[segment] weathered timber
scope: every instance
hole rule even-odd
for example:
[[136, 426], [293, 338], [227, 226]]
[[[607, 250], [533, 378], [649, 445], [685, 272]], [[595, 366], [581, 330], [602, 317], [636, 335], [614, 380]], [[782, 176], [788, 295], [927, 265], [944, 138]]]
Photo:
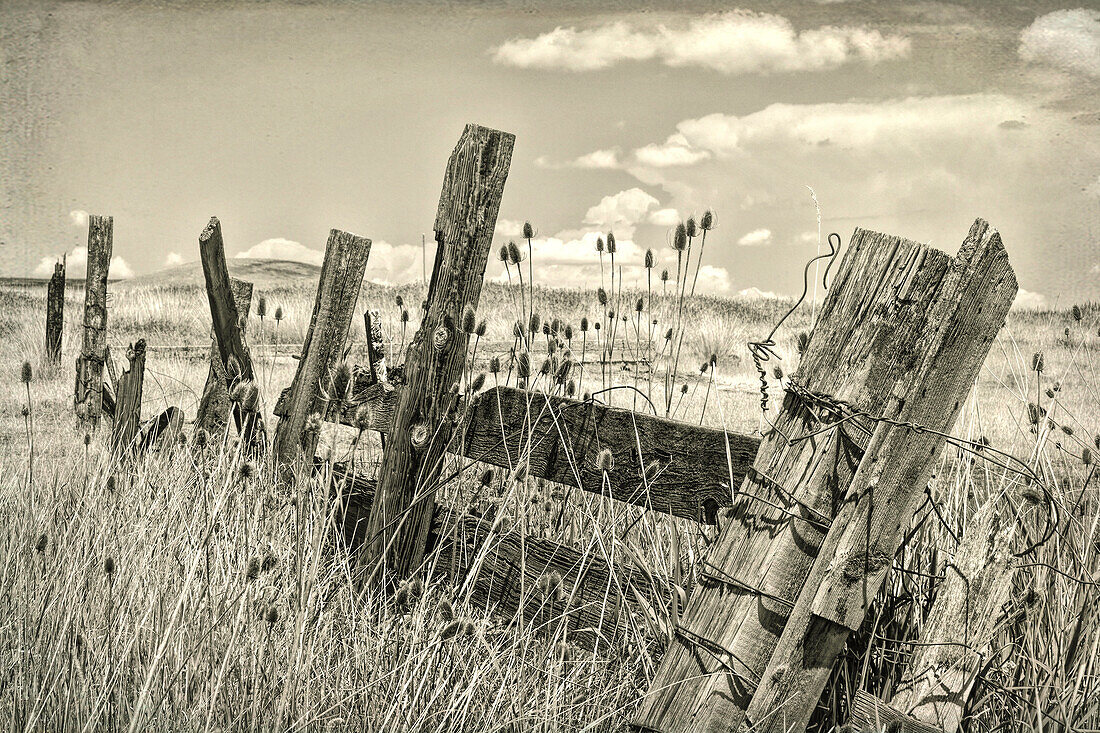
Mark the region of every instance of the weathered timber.
[[945, 577], [908, 663], [906, 673], [891, 700], [893, 708], [946, 733], [954, 733], [959, 729], [967, 700], [983, 659], [987, 657], [994, 630], [1011, 590], [1014, 560], [1010, 547], [1016, 525], [1014, 521], [1001, 522], [991, 500], [965, 527], [963, 539], [950, 563], [946, 566]]
[[387, 382], [387, 369], [385, 355], [385, 341], [381, 323], [381, 316], [379, 310], [369, 310], [364, 312], [364, 322], [368, 364], [368, 369], [376, 382]]
[[434, 226], [437, 248], [423, 323], [408, 348], [405, 363], [407, 388], [401, 392], [394, 427], [379, 470], [379, 487], [370, 515], [371, 541], [363, 560], [367, 563], [381, 562], [400, 579], [420, 565], [426, 547], [435, 501], [435, 482], [454, 427], [456, 396], [450, 388], [459, 381], [466, 360], [468, 335], [459, 327], [464, 309], [478, 305], [497, 216], [514, 146], [514, 135], [475, 125], [467, 125], [448, 163]]
[[145, 339], [140, 339], [135, 343], [131, 344], [127, 351], [128, 366], [119, 377], [117, 383], [117, 393], [112, 434], [112, 449], [119, 455], [131, 452], [139, 429], [146, 353]]
[[[591, 650], [599, 638], [605, 644], [632, 623], [626, 606], [635, 607], [639, 600], [652, 608], [667, 607], [676, 597], [672, 584], [662, 578], [619, 563], [609, 563], [597, 547], [584, 551], [541, 538], [527, 537], [524, 542], [525, 553], [521, 553], [518, 529], [494, 527], [492, 521], [474, 516], [452, 517], [449, 510], [437, 506], [433, 518], [433, 545], [427, 550], [440, 558], [435, 570], [447, 576], [454, 588], [466, 587], [470, 604], [505, 619], [515, 619], [521, 611], [525, 620], [551, 632], [561, 624], [570, 639]], [[333, 466], [333, 487], [339, 498], [337, 520], [348, 547], [359, 546], [367, 537], [367, 518], [376, 488], [374, 480], [352, 475], [344, 462]], [[535, 592], [540, 578], [556, 572], [562, 578], [560, 595]], [[521, 596], [520, 572], [525, 573], [526, 594]]]
[[198, 239], [211, 315], [220, 357], [229, 379], [227, 386], [231, 398], [234, 421], [243, 443], [251, 453], [266, 449], [266, 436], [259, 393], [250, 354], [242, 335], [241, 316], [236, 307], [225, 261], [223, 240], [219, 219], [212, 217]]
[[[673, 641], [634, 720], [638, 728], [660, 731], [724, 731], [738, 728], [835, 513], [835, 507], [851, 482], [866, 442], [859, 419], [851, 420], [841, 429], [820, 430], [837, 417], [832, 409], [813, 404], [789, 389], [731, 508], [720, 512], [721, 533], [709, 550]], [[840, 401], [870, 415], [881, 415], [894, 385], [918, 362], [917, 345], [926, 328], [928, 313], [951, 259], [948, 255], [912, 241], [857, 229], [820, 311], [818, 320], [792, 382], [807, 392]]]
[[850, 724], [863, 731], [869, 730], [874, 731], [887, 730], [887, 726], [893, 725], [889, 730], [899, 733], [943, 733], [942, 729], [919, 721], [886, 702], [880, 700], [870, 693], [859, 689], [851, 702]]
[[[740, 486], [761, 442], [758, 438], [632, 412], [599, 404], [507, 387], [495, 387], [476, 396], [468, 411], [459, 408], [464, 442], [447, 448], [471, 459], [509, 469], [526, 460], [531, 475], [676, 516], [708, 524], [716, 523], [719, 509], [734, 504], [729, 485]], [[352, 397], [346, 405], [333, 407], [326, 419], [389, 434], [402, 387], [373, 383], [365, 369], [356, 368]], [[614, 461], [605, 484], [598, 468], [598, 453], [605, 448], [611, 451]], [[274, 411], [279, 416], [285, 408], [285, 390]], [[725, 450], [729, 440], [729, 463]]]
[[333, 379], [337, 364], [341, 360], [354, 309], [359, 295], [372, 240], [333, 229], [329, 235], [314, 307], [295, 376], [290, 389], [285, 413], [279, 420], [275, 433], [274, 450], [277, 463], [292, 474], [295, 466], [311, 466], [319, 434], [317, 430], [306, 430], [306, 423], [313, 413], [328, 413], [327, 402], [344, 397], [337, 394]]
[[[216, 331], [212, 329], [208, 375], [197, 411], [195, 423], [195, 435], [201, 430], [212, 436], [223, 436], [230, 419], [230, 402], [226, 384], [230, 381], [218, 348]], [[246, 314], [250, 313], [253, 290], [253, 283], [230, 277], [230, 288], [238, 314]], [[240, 319], [240, 326], [242, 337], [247, 333], [247, 317]]]
[[106, 348], [107, 304], [107, 283], [113, 243], [113, 218], [95, 215], [89, 215], [89, 227], [82, 346], [76, 361], [76, 378], [74, 398], [74, 407], [84, 429], [96, 429], [102, 410], [103, 372]]
[[47, 292], [47, 308], [45, 332], [45, 354], [47, 363], [59, 366], [61, 358], [61, 349], [64, 320], [65, 277], [66, 266], [64, 260], [55, 263], [53, 274], [49, 282]]
[[157, 416], [144, 422], [138, 437], [138, 449], [142, 452], [169, 447], [179, 441], [182, 435], [184, 420], [184, 413], [179, 407], [171, 406]]
[[748, 711], [746, 723], [757, 733], [776, 733], [805, 728], [839, 654], [850, 633], [861, 626], [866, 610], [881, 586], [946, 441], [944, 433], [952, 427], [1017, 293], [1017, 282], [998, 233], [981, 219], [975, 222], [944, 277], [917, 348], [918, 362], [896, 384], [882, 416], [888, 420], [877, 424], [855, 476], [843, 497], [836, 517], [812, 567]]

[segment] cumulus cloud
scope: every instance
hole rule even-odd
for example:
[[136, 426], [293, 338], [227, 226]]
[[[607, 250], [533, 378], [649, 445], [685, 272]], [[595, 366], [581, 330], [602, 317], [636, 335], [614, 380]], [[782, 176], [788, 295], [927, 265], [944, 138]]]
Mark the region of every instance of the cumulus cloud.
[[1055, 11], [1039, 17], [1021, 33], [1018, 51], [1021, 58], [1027, 62], [1047, 66], [1096, 78], [1100, 77], [1100, 11], [1080, 8]]
[[605, 197], [596, 205], [589, 208], [584, 218], [585, 223], [606, 230], [614, 231], [617, 237], [629, 238], [633, 235], [636, 224], [642, 221], [651, 209], [658, 206], [659, 202], [656, 198], [639, 188], [635, 187]]
[[560, 27], [532, 38], [514, 38], [493, 49], [493, 58], [498, 63], [524, 68], [589, 71], [607, 68], [620, 62], [656, 60], [670, 67], [695, 66], [730, 74], [806, 71], [830, 69], [855, 60], [871, 63], [908, 56], [910, 49], [909, 39], [867, 28], [827, 26], [798, 32], [787, 18], [773, 14], [734, 10], [721, 13], [683, 17], [669, 23], [632, 23], [622, 20], [607, 22], [585, 28]]
[[495, 235], [506, 237], [518, 237], [521, 235], [524, 221], [512, 220], [499, 217], [494, 231]]
[[749, 288], [738, 291], [737, 295], [743, 298], [755, 300], [774, 299], [778, 299], [783, 297], [775, 292], [762, 290], [754, 286]]
[[1047, 307], [1047, 301], [1045, 296], [1039, 293], [1030, 291], [1020, 288], [1014, 300], [1012, 308], [1019, 310], [1041, 310]]
[[742, 246], [765, 246], [771, 244], [772, 240], [772, 233], [770, 229], [764, 228], [760, 228], [747, 233], [740, 238], [737, 243]]
[[184, 263], [184, 258], [179, 253], [172, 251], [167, 254], [164, 265], [166, 267], [172, 267], [180, 265]]
[[320, 266], [323, 261], [323, 252], [306, 246], [296, 241], [276, 237], [267, 239], [235, 255], [236, 258], [247, 259], [269, 259], [295, 261]]
[[[88, 251], [86, 246], [76, 246], [66, 256], [66, 278], [82, 278], [86, 276]], [[122, 279], [129, 279], [134, 277], [134, 272], [128, 263], [120, 255], [114, 255], [111, 260], [109, 266], [109, 278], [113, 280]], [[34, 276], [47, 277], [52, 275], [56, 257], [43, 257], [33, 271]]]
[[692, 165], [711, 157], [710, 151], [693, 148], [683, 135], [674, 132], [663, 144], [650, 144], [634, 151], [634, 159], [642, 165], [661, 168], [666, 167]]
[[424, 264], [421, 258], [425, 258], [429, 276], [434, 259], [435, 241], [429, 237], [426, 243], [426, 251], [422, 252], [420, 244], [392, 244], [383, 240], [373, 241], [364, 276], [365, 280], [380, 284], [393, 284], [419, 281], [423, 278]]
[[677, 225], [681, 220], [678, 210], [674, 208], [663, 208], [650, 213], [647, 220], [651, 224], [662, 227], [672, 227]]
[[563, 162], [556, 162], [545, 156], [540, 156], [535, 159], [535, 164], [541, 168], [558, 169], [570, 168], [591, 170], [612, 169], [621, 168], [620, 151], [616, 149], [600, 149]]

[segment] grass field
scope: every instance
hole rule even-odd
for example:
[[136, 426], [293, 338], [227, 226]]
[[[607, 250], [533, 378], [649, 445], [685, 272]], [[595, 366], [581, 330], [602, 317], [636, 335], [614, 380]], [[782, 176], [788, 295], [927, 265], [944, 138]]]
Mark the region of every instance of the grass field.
[[[276, 490], [269, 465], [244, 465], [238, 452], [173, 446], [121, 471], [105, 452], [103, 428], [87, 444], [73, 417], [72, 392], [83, 284], [68, 287], [61, 369], [44, 365], [45, 283], [13, 281], [0, 283], [0, 512], [0, 719], [7, 730], [340, 730], [527, 731], [623, 729], [668, 640], [674, 601], [594, 653], [472, 606], [459, 591], [434, 582], [397, 598], [354, 589], [345, 550], [332, 541], [331, 502], [320, 481]], [[1083, 731], [1100, 729], [1097, 600], [1100, 506], [1092, 477], [1100, 417], [1100, 307], [1085, 304], [1077, 313], [1016, 311], [1009, 316], [954, 431], [1028, 461], [1054, 489], [1059, 531], [1015, 572], [1014, 590], [969, 705], [971, 731]], [[685, 303], [685, 331], [672, 415], [747, 434], [760, 431], [760, 386], [745, 344], [766, 334], [790, 305], [788, 301], [696, 298]], [[210, 332], [206, 296], [194, 276], [110, 284], [109, 341], [117, 360], [137, 337], [150, 343], [143, 407], [146, 418], [174, 404], [192, 418], [206, 378]], [[847, 701], [857, 688], [889, 697], [935, 595], [936, 580], [892, 572], [869, 615], [878, 624], [854, 635], [816, 715], [813, 730], [830, 730], [844, 722]], [[1019, 524], [1018, 546], [1039, 535], [1047, 514], [995, 467], [949, 450], [932, 486], [945, 521], [923, 523], [895, 562], [919, 571], [951, 554], [967, 518], [988, 500]], [[655, 573], [688, 590], [705, 538], [697, 526], [649, 513], [622, 536], [616, 523], [641, 511], [604, 500], [584, 499], [569, 508], [573, 542], [588, 553], [622, 542]], [[248, 343], [260, 358], [258, 383], [268, 414], [280, 389], [290, 384], [313, 302], [315, 280], [308, 271], [282, 277], [274, 263], [264, 272], [242, 272], [258, 281], [248, 325]], [[674, 297], [625, 292], [612, 296], [621, 310], [617, 348], [630, 363], [661, 349], [676, 308]], [[380, 309], [391, 363], [398, 363], [420, 317], [423, 287], [364, 286], [358, 310]], [[597, 364], [584, 364], [578, 392], [619, 385], [605, 397], [616, 405], [648, 409], [644, 393], [664, 415], [663, 377], [627, 362], [603, 373]], [[541, 318], [573, 326], [572, 353], [596, 358], [595, 329], [580, 334], [580, 320], [603, 318], [595, 292], [535, 289], [533, 297]], [[517, 313], [515, 289], [488, 283], [478, 311], [488, 328], [470, 373], [482, 372], [493, 355], [507, 358]], [[488, 497], [520, 524], [563, 542], [538, 512], [553, 489], [530, 477], [520, 484], [497, 477]], [[783, 373], [796, 371], [798, 335], [811, 327], [811, 306], [799, 308], [776, 335]], [[347, 458], [350, 429], [327, 426], [321, 455]], [[358, 443], [356, 460], [369, 466], [381, 457], [373, 438]], [[351, 331], [352, 358], [362, 361], [363, 325], [357, 319]], [[1041, 404], [1047, 415], [1032, 425], [1028, 402]], [[24, 360], [34, 371], [29, 385], [19, 380]], [[782, 379], [771, 379], [772, 404], [782, 391]], [[1032, 368], [1035, 352], [1044, 354], [1041, 374]], [[458, 487], [447, 495], [460, 502], [469, 494]], [[261, 294], [267, 309], [263, 320], [255, 313]]]

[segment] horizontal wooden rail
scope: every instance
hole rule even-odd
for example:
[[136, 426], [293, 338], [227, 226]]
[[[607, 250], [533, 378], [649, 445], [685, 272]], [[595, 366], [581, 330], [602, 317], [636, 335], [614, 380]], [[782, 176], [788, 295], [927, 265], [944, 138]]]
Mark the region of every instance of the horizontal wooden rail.
[[[509, 469], [526, 460], [531, 475], [676, 516], [715, 525], [718, 510], [734, 503], [729, 485], [740, 486], [760, 445], [758, 438], [646, 415], [625, 409], [506, 387], [495, 387], [474, 398], [462, 427], [461, 453], [468, 458]], [[352, 401], [334, 409], [327, 419], [354, 427], [389, 433], [401, 386], [373, 382], [365, 369], [356, 368]], [[605, 483], [598, 465], [598, 454], [606, 448], [614, 457]], [[274, 410], [277, 416], [285, 409], [285, 390]]]
[[[521, 609], [527, 623], [544, 626], [548, 630], [564, 622], [570, 639], [590, 649], [600, 640], [604, 645], [628, 628], [631, 622], [629, 609], [623, 607], [623, 599], [632, 604], [643, 602], [653, 608], [665, 607], [677, 599], [672, 585], [663, 578], [615, 563], [609, 563], [596, 549], [587, 552], [542, 538], [526, 536], [522, 553], [518, 528], [493, 530], [491, 521], [470, 515], [455, 519], [447, 507], [436, 507], [429, 553], [438, 553], [437, 571], [448, 577], [453, 587], [459, 589], [472, 572], [476, 573], [471, 584], [470, 601], [474, 607], [507, 619], [515, 618]], [[375, 493], [375, 480], [350, 476], [345, 463], [334, 465], [333, 483], [341, 498], [339, 519], [345, 541], [354, 548], [366, 540], [367, 516]], [[539, 578], [560, 575], [561, 594], [539, 591]]]

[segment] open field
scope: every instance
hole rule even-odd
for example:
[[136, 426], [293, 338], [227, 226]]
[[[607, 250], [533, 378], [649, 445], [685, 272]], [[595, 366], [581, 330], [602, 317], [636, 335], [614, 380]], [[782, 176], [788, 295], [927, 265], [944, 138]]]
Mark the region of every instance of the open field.
[[[395, 599], [356, 589], [344, 548], [333, 542], [331, 502], [320, 480], [274, 491], [270, 465], [246, 465], [235, 451], [166, 449], [123, 472], [104, 454], [102, 430], [86, 444], [71, 411], [83, 283], [69, 284], [61, 370], [44, 366], [45, 283], [0, 283], [1, 390], [0, 413], [0, 716], [8, 729], [202, 730], [621, 730], [651, 678], [709, 537], [695, 525], [592, 497], [578, 497], [555, 522], [543, 508], [555, 488], [539, 480], [496, 476], [483, 493], [472, 479], [445, 489], [450, 501], [473, 512], [495, 505], [515, 527], [642, 566], [680, 591], [590, 652], [535, 626], [487, 613], [459, 590], [435, 584]], [[970, 730], [1082, 731], [1100, 729], [1100, 623], [1096, 622], [1100, 511], [1091, 457], [1100, 423], [1100, 306], [1073, 312], [1013, 312], [995, 344], [953, 434], [1020, 457], [1044, 475], [1053, 489], [1059, 530], [1015, 572], [1014, 589], [970, 705]], [[898, 556], [897, 567], [936, 577], [891, 573], [863, 630], [853, 636], [814, 721], [818, 731], [844, 723], [847, 701], [857, 688], [888, 697], [935, 596], [938, 576], [967, 518], [989, 499], [1021, 523], [1016, 545], [1022, 548], [1041, 536], [1047, 516], [1010, 475], [970, 454], [948, 450], [931, 486], [940, 514], [921, 524]], [[674, 417], [752, 435], [761, 431], [760, 387], [746, 344], [765, 335], [791, 305], [790, 301], [697, 298], [684, 302], [686, 330], [672, 403]], [[208, 370], [209, 311], [200, 280], [184, 274], [174, 278], [112, 283], [107, 333], [117, 360], [138, 337], [150, 344], [143, 405], [145, 417], [176, 404], [192, 419]], [[573, 327], [570, 349], [583, 364], [577, 393], [610, 387], [605, 402], [664, 415], [663, 368], [652, 374], [641, 362], [660, 350], [678, 302], [654, 291], [613, 295], [623, 363], [600, 369], [594, 328], [581, 337], [580, 319], [603, 319], [593, 291], [534, 289], [535, 312]], [[268, 419], [279, 390], [290, 384], [315, 297], [315, 274], [268, 267], [267, 280], [258, 278], [247, 328]], [[390, 363], [397, 363], [419, 320], [425, 288], [364, 285], [357, 310], [380, 309]], [[494, 355], [506, 361], [518, 312], [515, 289], [489, 283], [477, 314], [487, 322], [469, 373], [483, 372]], [[367, 471], [381, 456], [376, 436], [353, 443], [351, 429], [326, 426], [321, 455], [353, 459]], [[799, 334], [810, 329], [813, 308], [804, 304], [775, 336], [784, 376], [797, 369]], [[364, 324], [356, 318], [349, 340], [352, 360], [363, 362]], [[784, 384], [768, 364], [770, 405], [778, 403]], [[1027, 403], [1041, 404], [1047, 415], [1033, 426]], [[33, 368], [29, 386], [18, 379], [24, 360]], [[1044, 354], [1042, 372], [1032, 369], [1036, 352]], [[263, 320], [255, 312], [261, 295], [267, 307]]]

